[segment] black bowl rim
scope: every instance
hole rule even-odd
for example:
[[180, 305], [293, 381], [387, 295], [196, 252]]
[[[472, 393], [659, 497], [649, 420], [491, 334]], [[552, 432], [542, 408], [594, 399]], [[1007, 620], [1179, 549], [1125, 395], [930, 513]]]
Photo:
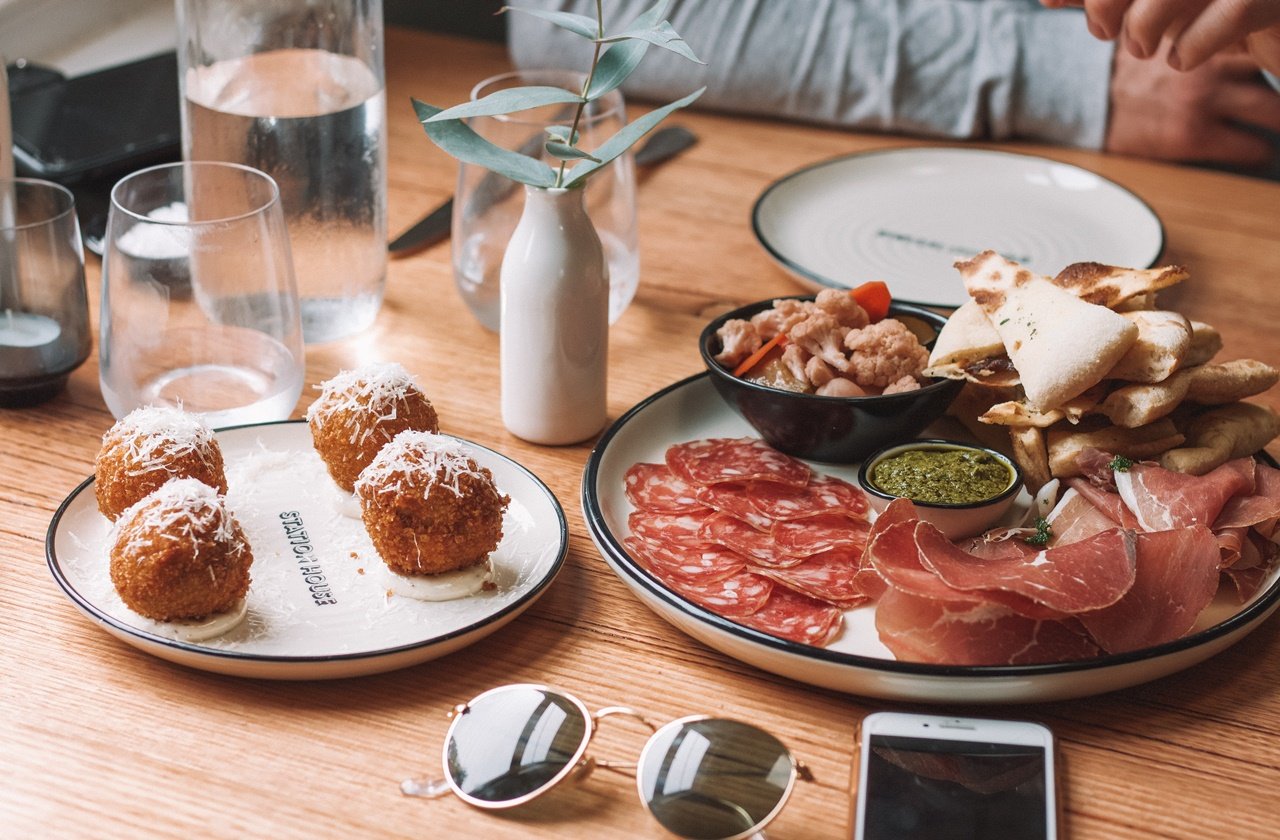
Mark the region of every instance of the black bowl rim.
[[907, 497], [889, 493], [875, 486], [869, 479], [868, 472], [876, 461], [892, 450], [914, 448], [949, 448], [974, 450], [984, 452], [995, 457], [1011, 469], [1012, 475], [1010, 485], [1003, 491], [995, 496], [975, 502], [957, 503], [926, 502], [914, 499], [909, 499], [915, 506], [939, 510], [956, 511], [981, 508], [1002, 503], [1020, 491], [1024, 483], [1024, 475], [1014, 459], [988, 446], [954, 439], [936, 438], [920, 438], [887, 445], [868, 455], [860, 464], [858, 478], [861, 488], [870, 495], [889, 501]]
[[[711, 339], [722, 325], [729, 320], [751, 315], [766, 308], [779, 300], [815, 300], [816, 294], [771, 297], [741, 306], [715, 318], [704, 327], [698, 341], [699, 351], [707, 370], [714, 376], [731, 381], [737, 386], [763, 394], [780, 395], [800, 401], [813, 401], [817, 404], [843, 404], [909, 402], [919, 398], [923, 392], [961, 386], [961, 380], [940, 378], [916, 390], [886, 395], [870, 395], [846, 397], [799, 393], [760, 384], [736, 376], [714, 359], [709, 349]], [[890, 318], [896, 313], [922, 318], [940, 331], [948, 320], [946, 316], [919, 305], [892, 301], [889, 310]]]

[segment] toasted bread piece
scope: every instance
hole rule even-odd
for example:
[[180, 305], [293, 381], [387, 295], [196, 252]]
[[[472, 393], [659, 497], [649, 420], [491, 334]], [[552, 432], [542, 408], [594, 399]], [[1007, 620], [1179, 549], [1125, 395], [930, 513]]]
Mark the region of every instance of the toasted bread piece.
[[1199, 321], [1191, 320], [1192, 339], [1182, 362], [1183, 369], [1208, 362], [1222, 349], [1223, 341], [1218, 330], [1210, 325]]
[[1099, 411], [1117, 425], [1129, 428], [1145, 425], [1169, 414], [1184, 401], [1202, 405], [1218, 405], [1235, 402], [1245, 397], [1261, 393], [1280, 381], [1280, 371], [1262, 362], [1244, 359], [1218, 364], [1207, 364], [1185, 369], [1158, 383], [1123, 387], [1111, 393], [1099, 407]]
[[1093, 262], [1071, 264], [1064, 269], [1052, 280], [1056, 285], [1071, 292], [1085, 301], [1116, 310], [1136, 298], [1145, 297], [1140, 303], [1144, 308], [1151, 303], [1153, 292], [1176, 284], [1188, 278], [1188, 274], [1182, 267], [1174, 265], [1148, 269], [1137, 269], [1116, 267]]
[[1192, 329], [1189, 320], [1180, 313], [1160, 310], [1142, 310], [1123, 313], [1138, 329], [1138, 338], [1105, 378], [1144, 383], [1153, 383], [1165, 380], [1180, 367], [1192, 340]]
[[1131, 429], [1110, 426], [1092, 431], [1080, 431], [1068, 429], [1052, 429], [1047, 432], [1047, 441], [1049, 465], [1052, 476], [1062, 478], [1082, 474], [1077, 462], [1078, 454], [1091, 447], [1137, 460], [1155, 457], [1182, 444], [1186, 439], [1176, 428], [1172, 420], [1165, 418], [1149, 425]]
[[1172, 449], [1161, 457], [1160, 462], [1166, 469], [1197, 475], [1207, 473], [1229, 460], [1258, 452], [1280, 434], [1280, 416], [1271, 408], [1249, 403], [1237, 402], [1206, 411], [1193, 419], [1186, 429], [1186, 446]]
[[1044, 431], [1038, 428], [1029, 426], [1020, 427], [1012, 426], [1008, 428], [1014, 460], [1022, 470], [1025, 488], [1033, 495], [1052, 478]]

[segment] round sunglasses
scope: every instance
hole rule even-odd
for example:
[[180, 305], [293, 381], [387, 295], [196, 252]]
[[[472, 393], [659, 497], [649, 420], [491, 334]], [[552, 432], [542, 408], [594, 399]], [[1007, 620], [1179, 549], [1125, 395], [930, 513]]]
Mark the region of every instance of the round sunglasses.
[[[452, 792], [471, 805], [487, 809], [510, 808], [532, 800], [568, 778], [581, 779], [596, 768], [634, 771], [640, 799], [652, 816], [671, 833], [688, 840], [743, 840], [761, 831], [781, 811], [798, 779], [813, 780], [806, 767], [774, 736], [748, 723], [702, 715], [688, 716], [657, 727], [631, 708], [613, 706], [591, 713], [581, 700], [565, 692], [532, 683], [496, 687], [453, 709], [443, 751], [444, 779], [424, 782], [409, 780], [401, 784], [402, 793], [434, 798]], [[652, 731], [636, 763], [611, 762], [586, 756], [599, 719], [613, 715], [634, 716]]]

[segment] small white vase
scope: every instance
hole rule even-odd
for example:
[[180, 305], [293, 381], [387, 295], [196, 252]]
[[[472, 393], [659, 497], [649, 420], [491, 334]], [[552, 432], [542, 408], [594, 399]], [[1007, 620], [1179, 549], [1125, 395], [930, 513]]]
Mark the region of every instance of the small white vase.
[[607, 418], [606, 395], [609, 281], [607, 264], [599, 238], [584, 206], [584, 189], [546, 189], [526, 186], [524, 210], [504, 254], [500, 277], [501, 408], [504, 425], [513, 434], [532, 443], [553, 445], [575, 443], [591, 437], [602, 429]]

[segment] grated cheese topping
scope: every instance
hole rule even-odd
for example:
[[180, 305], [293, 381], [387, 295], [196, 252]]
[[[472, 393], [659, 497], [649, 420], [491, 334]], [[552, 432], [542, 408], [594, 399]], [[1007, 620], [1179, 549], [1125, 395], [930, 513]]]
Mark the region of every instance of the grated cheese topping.
[[413, 474], [428, 476], [427, 485], [423, 491], [424, 498], [429, 498], [433, 489], [439, 487], [461, 497], [463, 492], [459, 482], [464, 475], [483, 482], [492, 482], [491, 476], [470, 457], [467, 447], [457, 439], [429, 432], [411, 430], [402, 432], [380, 449], [376, 457], [361, 473], [355, 484], [356, 493], [362, 497], [404, 492], [413, 489], [415, 484], [406, 480]]
[[[209, 540], [222, 544], [230, 543], [235, 537], [233, 521], [226, 508], [224, 500], [215, 489], [194, 478], [174, 478], [124, 511], [115, 524], [110, 540], [113, 545], [127, 551], [159, 539], [191, 544], [197, 557], [202, 541]], [[139, 560], [145, 554], [138, 552]]]
[[351, 431], [350, 444], [363, 443], [373, 431], [375, 425], [367, 423], [368, 415], [373, 414], [374, 423], [397, 419], [399, 404], [417, 387], [413, 378], [402, 365], [395, 363], [372, 363], [353, 370], [345, 370], [315, 387], [321, 390], [321, 396], [308, 407], [305, 418], [310, 422], [328, 423], [337, 415], [343, 417], [343, 425]]
[[200, 416], [167, 406], [144, 406], [133, 411], [115, 423], [103, 438], [104, 449], [116, 445], [124, 447], [126, 454], [124, 474], [130, 476], [142, 475], [160, 469], [170, 469], [173, 461], [193, 453], [207, 466], [211, 466], [210, 455], [214, 440], [213, 432]]

